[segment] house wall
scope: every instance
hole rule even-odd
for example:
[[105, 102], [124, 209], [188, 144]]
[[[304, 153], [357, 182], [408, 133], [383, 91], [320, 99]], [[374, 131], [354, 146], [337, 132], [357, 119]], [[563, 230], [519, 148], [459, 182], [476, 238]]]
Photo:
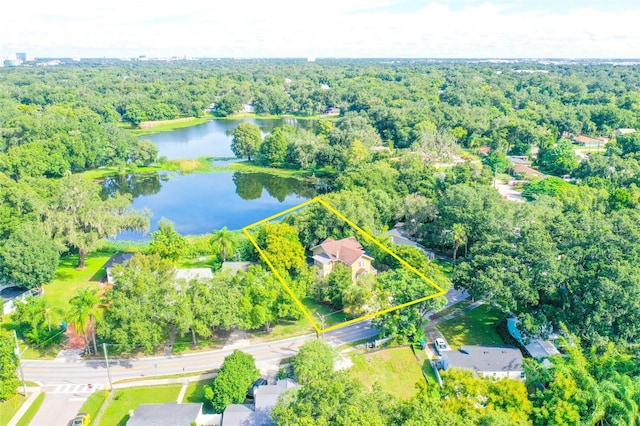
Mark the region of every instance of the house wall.
[[318, 272], [321, 277], [325, 277], [332, 272], [333, 268], [333, 262], [328, 262], [324, 264], [317, 262], [315, 262], [315, 264], [318, 268]]
[[354, 281], [357, 277], [357, 272], [361, 269], [365, 269], [368, 273], [372, 273], [373, 270], [371, 262], [371, 259], [363, 256], [357, 260], [351, 267], [352, 273], [352, 278]]

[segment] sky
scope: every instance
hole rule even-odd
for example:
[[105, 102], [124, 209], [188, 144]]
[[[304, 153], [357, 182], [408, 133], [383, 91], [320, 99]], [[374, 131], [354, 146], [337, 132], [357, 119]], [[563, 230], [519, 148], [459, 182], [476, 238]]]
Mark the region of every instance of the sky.
[[21, 51], [35, 57], [136, 57], [143, 54], [152, 57], [182, 56], [199, 57], [294, 57], [465, 58], [640, 58], [640, 0], [322, 0], [173, 0], [16, 0], [0, 5], [0, 57]]

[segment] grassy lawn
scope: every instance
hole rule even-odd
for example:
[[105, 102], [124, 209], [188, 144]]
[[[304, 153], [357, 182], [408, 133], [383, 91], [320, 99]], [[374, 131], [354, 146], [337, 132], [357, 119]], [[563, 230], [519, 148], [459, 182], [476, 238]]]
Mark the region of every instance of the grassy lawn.
[[[263, 331], [251, 332], [254, 336], [266, 341], [275, 340], [307, 334], [315, 332], [315, 330], [304, 315], [302, 318], [296, 321], [281, 321], [273, 325], [270, 334]], [[319, 327], [321, 327], [321, 320], [318, 314], [325, 315], [332, 313], [332, 309], [326, 305], [315, 303], [312, 298], [305, 298], [301, 301]], [[332, 326], [346, 321], [346, 314], [339, 312], [325, 317], [325, 327]]]
[[419, 360], [418, 362], [426, 376], [427, 383], [427, 387], [434, 393], [438, 395], [440, 388], [438, 384], [437, 378], [433, 369], [433, 367], [424, 350], [418, 348], [416, 351], [416, 356]]
[[208, 404], [204, 397], [204, 389], [206, 385], [211, 385], [213, 379], [207, 379], [199, 381], [190, 383], [186, 391], [184, 396], [183, 403], [204, 403], [203, 412], [206, 414], [213, 414], [214, 412], [212, 408]]
[[378, 383], [384, 392], [391, 394], [403, 399], [409, 399], [417, 394], [420, 386], [424, 386], [424, 379], [419, 364], [409, 347], [401, 347], [372, 352], [355, 353], [352, 357], [354, 364], [349, 371], [351, 376], [371, 389], [374, 383]]
[[464, 345], [475, 345], [479, 344], [494, 345], [500, 345], [504, 343], [496, 330], [496, 326], [506, 315], [497, 308], [489, 304], [485, 303], [477, 308], [467, 312], [455, 318], [438, 324], [437, 326], [446, 338], [450, 346], [454, 349], [458, 349]]
[[186, 257], [178, 259], [176, 266], [178, 268], [210, 268], [214, 271], [219, 270], [222, 264], [218, 256], [216, 255], [207, 255], [209, 256], [190, 257]]
[[438, 312], [432, 315], [430, 319], [434, 320], [445, 316], [454, 313], [458, 312], [469, 306], [472, 302], [470, 298], [466, 298], [453, 305]]
[[45, 397], [45, 393], [40, 393], [36, 398], [31, 406], [27, 410], [20, 420], [17, 422], [17, 426], [28, 426], [35, 415], [41, 406]]
[[[66, 319], [66, 314], [70, 307], [69, 302], [79, 288], [93, 287], [100, 288], [99, 282], [105, 274], [103, 266], [113, 254], [114, 250], [103, 249], [87, 255], [85, 268], [81, 270], [76, 269], [77, 261], [77, 255], [67, 256], [62, 257], [54, 278], [51, 283], [44, 285], [44, 297], [50, 310], [49, 315], [52, 328], [57, 328], [62, 321]], [[43, 350], [30, 348], [22, 356], [26, 359], [55, 357], [60, 347], [51, 347]], [[3, 318], [2, 329], [11, 330], [15, 327], [8, 316]]]
[[190, 333], [188, 333], [183, 336], [177, 336], [173, 346], [173, 353], [179, 354], [183, 354], [208, 350], [212, 350], [221, 349], [227, 341], [228, 336], [219, 336], [215, 335], [208, 339], [198, 338], [196, 347], [194, 348], [192, 344], [192, 337]]
[[146, 387], [139, 387], [117, 390], [112, 401], [107, 408], [101, 420], [101, 425], [116, 426], [114, 425], [124, 426], [129, 418], [129, 411], [137, 408], [140, 404], [174, 402], [176, 401], [181, 388], [180, 384]]
[[54, 278], [52, 282], [44, 286], [46, 300], [51, 308], [51, 318], [52, 324], [59, 324], [62, 320], [66, 318], [66, 313], [70, 307], [69, 302], [79, 288], [94, 287], [99, 288], [99, 281], [103, 278], [105, 273], [103, 267], [104, 265], [115, 252], [113, 251], [97, 251], [87, 255], [86, 260], [86, 267], [80, 270], [76, 268], [78, 259], [76, 255], [62, 257]]
[[106, 391], [98, 391], [91, 394], [82, 406], [78, 412], [85, 412], [89, 414], [91, 419], [95, 419], [99, 411], [106, 399], [108, 394]]
[[[113, 384], [120, 384], [134, 382], [154, 380], [164, 379], [179, 378], [183, 378], [197, 376], [210, 373], [215, 373], [219, 370], [214, 369], [212, 370], [201, 371], [199, 372], [185, 373], [166, 375], [150, 376], [138, 377], [126, 379], [116, 380]], [[210, 378], [205, 380], [211, 380]]]
[[145, 135], [149, 135], [193, 126], [203, 124], [213, 119], [214, 117], [210, 115], [203, 117], [194, 117], [180, 118], [172, 120], [150, 121], [141, 123], [139, 128], [133, 128], [129, 126], [124, 127], [132, 133], [139, 136]]
[[3, 402], [0, 402], [0, 425], [4, 425], [8, 424], [18, 410], [26, 400], [26, 398], [18, 393], [15, 397]]

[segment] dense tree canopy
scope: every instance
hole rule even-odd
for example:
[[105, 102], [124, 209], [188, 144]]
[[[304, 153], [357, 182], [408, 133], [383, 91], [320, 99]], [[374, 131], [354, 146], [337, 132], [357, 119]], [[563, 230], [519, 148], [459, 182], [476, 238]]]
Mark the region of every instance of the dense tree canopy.
[[233, 354], [226, 356], [218, 374], [213, 381], [212, 389], [205, 391], [210, 398], [213, 409], [217, 412], [222, 412], [227, 405], [232, 404], [239, 404], [244, 402], [246, 397], [247, 391], [252, 383], [259, 377], [259, 372], [255, 365], [255, 361], [253, 356], [237, 350], [232, 353]]
[[18, 386], [18, 378], [17, 374], [18, 360], [15, 351], [15, 344], [11, 335], [4, 333], [0, 333], [0, 401], [3, 402], [11, 398], [16, 394]]

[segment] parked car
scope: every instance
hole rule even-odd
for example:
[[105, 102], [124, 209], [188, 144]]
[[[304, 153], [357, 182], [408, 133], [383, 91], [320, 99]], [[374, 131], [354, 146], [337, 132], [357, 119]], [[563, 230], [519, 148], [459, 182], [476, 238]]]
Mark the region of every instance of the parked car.
[[442, 352], [445, 351], [450, 350], [450, 349], [446, 341], [442, 338], [436, 338], [434, 342], [434, 346], [436, 351], [438, 355], [442, 355]]
[[268, 383], [266, 379], [262, 378], [258, 378], [249, 388], [247, 394], [247, 398], [253, 399], [257, 390], [259, 386], [267, 385]]
[[74, 426], [89, 426], [90, 424], [90, 415], [87, 413], [81, 412], [77, 414], [77, 415], [73, 420], [71, 425]]

